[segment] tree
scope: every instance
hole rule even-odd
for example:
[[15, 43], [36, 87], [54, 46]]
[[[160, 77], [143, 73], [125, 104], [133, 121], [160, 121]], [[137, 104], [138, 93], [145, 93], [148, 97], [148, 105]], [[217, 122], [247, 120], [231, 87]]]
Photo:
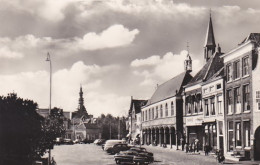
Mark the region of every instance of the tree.
[[33, 159], [39, 156], [39, 152], [36, 152], [39, 145], [39, 140], [42, 133], [42, 127], [41, 123], [44, 119], [36, 112], [37, 105], [38, 104], [30, 100], [26, 100], [17, 97], [16, 93], [12, 93], [5, 97], [1, 96], [0, 99], [0, 153], [1, 157], [0, 160], [0, 164], [6, 164], [10, 165], [15, 164], [30, 164]]
[[32, 164], [32, 160], [38, 159], [46, 153], [46, 150], [53, 146], [54, 139], [61, 136], [64, 132], [63, 121], [63, 117], [62, 110], [55, 108], [51, 111], [51, 115], [45, 119], [36, 112], [38, 105], [31, 100], [26, 100], [17, 97], [16, 93], [12, 93], [5, 97], [0, 95], [0, 164], [17, 165], [25, 165]]

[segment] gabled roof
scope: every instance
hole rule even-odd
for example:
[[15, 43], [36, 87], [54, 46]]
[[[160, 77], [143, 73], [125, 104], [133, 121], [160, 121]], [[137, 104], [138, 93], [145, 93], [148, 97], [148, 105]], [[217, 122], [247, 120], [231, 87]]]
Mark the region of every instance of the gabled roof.
[[141, 107], [147, 104], [147, 100], [143, 100], [131, 99], [130, 110], [129, 108], [129, 113], [130, 115], [134, 107], [135, 113], [135, 114], [141, 112]]
[[213, 56], [210, 57], [210, 58], [207, 62], [202, 68], [191, 80], [186, 86], [187, 87], [194, 85], [195, 85], [201, 82], [206, 81], [210, 78], [216, 73], [224, 66], [222, 57], [221, 59], [220, 57], [221, 53], [216, 52]]
[[162, 84], [158, 86], [158, 87], [152, 96], [149, 100], [147, 105], [149, 105], [166, 99], [177, 95], [178, 94], [182, 92], [182, 87], [188, 83], [192, 77], [189, 73], [190, 72], [184, 72], [176, 76]]
[[205, 42], [205, 47], [210, 46], [214, 46], [215, 47], [216, 46], [215, 41], [213, 28], [211, 16], [210, 17], [210, 18], [207, 30]]
[[238, 45], [243, 45], [241, 44], [245, 43], [250, 40], [253, 41], [257, 42], [258, 44], [260, 41], [260, 33], [251, 33]]

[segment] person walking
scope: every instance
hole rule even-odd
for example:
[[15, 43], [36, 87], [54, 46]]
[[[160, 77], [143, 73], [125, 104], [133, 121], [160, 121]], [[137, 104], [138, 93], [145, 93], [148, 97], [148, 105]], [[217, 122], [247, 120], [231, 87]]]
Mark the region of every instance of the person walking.
[[199, 152], [199, 140], [197, 139], [195, 139], [195, 146], [196, 152]]

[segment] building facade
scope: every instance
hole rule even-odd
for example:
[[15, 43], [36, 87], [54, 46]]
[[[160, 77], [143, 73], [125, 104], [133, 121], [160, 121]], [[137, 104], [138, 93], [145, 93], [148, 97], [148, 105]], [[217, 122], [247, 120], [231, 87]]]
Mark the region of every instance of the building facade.
[[[223, 124], [223, 114], [216, 114], [216, 98], [220, 99], [223, 98], [223, 93], [221, 97], [218, 97], [223, 89], [222, 77], [220, 74], [223, 67], [223, 61], [220, 57], [222, 53], [220, 47], [216, 47], [211, 16], [210, 17], [206, 37], [204, 49], [204, 57], [205, 63], [201, 70], [197, 73], [195, 75], [188, 84], [184, 86], [183, 98], [184, 102], [183, 107], [184, 105], [184, 125], [185, 129], [186, 141], [189, 144], [195, 143], [197, 140], [199, 150], [205, 149], [205, 146], [211, 150], [215, 150], [220, 148], [220, 146], [223, 147], [219, 140], [222, 140], [220, 134], [217, 130], [220, 126], [217, 124]], [[222, 84], [221, 88], [216, 89], [216, 84]]]
[[133, 97], [131, 97], [130, 109], [129, 110], [128, 116], [127, 127], [129, 132], [127, 136], [128, 140], [130, 141], [134, 141], [134, 142], [139, 144], [141, 140], [142, 136], [141, 131], [141, 107], [147, 104], [147, 100], [143, 100], [133, 99]]
[[143, 136], [142, 144], [150, 144], [173, 148], [174, 145], [178, 150], [178, 145], [180, 142], [180, 140], [183, 136], [183, 105], [182, 107], [183, 101], [181, 95], [183, 91], [183, 86], [187, 84], [191, 80], [192, 76], [190, 74], [192, 67], [192, 62], [190, 57], [188, 53], [186, 61], [185, 59], [185, 72], [178, 75], [164, 83], [158, 86], [156, 90], [145, 106], [143, 106], [141, 110], [142, 122], [142, 138]]
[[259, 49], [260, 33], [251, 33], [239, 46], [227, 53], [223, 55], [225, 71], [226, 76], [225, 83], [226, 105], [225, 103], [226, 114], [226, 123], [227, 127], [226, 131], [227, 139], [227, 147], [226, 149], [229, 154], [235, 156], [239, 158], [254, 159], [259, 159], [260, 151], [260, 135], [259, 131], [260, 129], [260, 123], [259, 119], [260, 115], [259, 93], [260, 89], [259, 69]]

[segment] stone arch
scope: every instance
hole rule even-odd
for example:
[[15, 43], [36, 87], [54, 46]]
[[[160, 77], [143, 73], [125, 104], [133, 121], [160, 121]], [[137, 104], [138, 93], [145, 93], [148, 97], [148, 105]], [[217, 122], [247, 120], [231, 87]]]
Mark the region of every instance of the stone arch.
[[176, 131], [174, 126], [171, 126], [170, 128], [171, 132], [170, 130], [171, 134], [171, 140], [173, 145], [176, 145]]
[[254, 160], [260, 160], [260, 156], [259, 158], [260, 152], [260, 126], [256, 129], [255, 134], [254, 140], [255, 138], [254, 143]]

